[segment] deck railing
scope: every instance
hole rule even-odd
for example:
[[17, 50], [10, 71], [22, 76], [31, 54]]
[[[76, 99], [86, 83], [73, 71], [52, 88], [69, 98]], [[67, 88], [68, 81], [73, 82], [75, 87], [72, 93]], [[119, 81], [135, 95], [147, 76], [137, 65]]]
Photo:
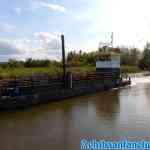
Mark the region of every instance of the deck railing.
[[[15, 89], [16, 87], [19, 88], [20, 91], [31, 91], [36, 90], [36, 92], [39, 88], [39, 90], [43, 88], [43, 89], [47, 88], [52, 90], [63, 89], [64, 81], [63, 82], [63, 77], [61, 76], [53, 78], [48, 76], [49, 75], [34, 75], [32, 76], [24, 77], [20, 78], [10, 79], [6, 79], [0, 80], [0, 95], [9, 89]], [[88, 85], [89, 87], [91, 84], [100, 83], [104, 83], [104, 81], [112, 81], [113, 79], [113, 73], [109, 72], [102, 73], [96, 74], [96, 72], [92, 72], [94, 73], [78, 74], [73, 74], [71, 78], [71, 82], [70, 81], [69, 82], [70, 78], [66, 78], [67, 84], [72, 84], [71, 87], [86, 86]], [[69, 85], [68, 87], [70, 87]]]

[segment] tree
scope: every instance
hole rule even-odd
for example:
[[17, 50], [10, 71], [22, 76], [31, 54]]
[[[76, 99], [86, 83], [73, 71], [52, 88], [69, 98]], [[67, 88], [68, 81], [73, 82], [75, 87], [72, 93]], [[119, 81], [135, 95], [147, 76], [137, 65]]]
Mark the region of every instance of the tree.
[[135, 66], [137, 66], [140, 58], [140, 51], [138, 49], [134, 48], [130, 50], [130, 58], [132, 63], [131, 64]]
[[139, 63], [139, 67], [144, 70], [150, 70], [150, 49], [147, 47], [145, 47], [143, 54], [143, 56]]
[[140, 58], [141, 54], [139, 50], [135, 48], [131, 49], [127, 50], [129, 51], [123, 52], [121, 54], [121, 64], [124, 65], [138, 66], [138, 65]]

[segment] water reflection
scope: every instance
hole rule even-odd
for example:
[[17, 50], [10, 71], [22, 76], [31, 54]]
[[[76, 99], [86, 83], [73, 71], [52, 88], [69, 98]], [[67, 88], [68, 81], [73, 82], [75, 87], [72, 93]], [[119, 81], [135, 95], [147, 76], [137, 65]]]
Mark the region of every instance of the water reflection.
[[110, 93], [106, 92], [105, 92], [97, 94], [94, 102], [97, 114], [100, 118], [104, 118], [110, 120], [114, 119], [115, 115], [115, 113], [119, 113], [120, 109], [119, 95], [119, 91], [118, 90], [114, 90], [112, 91], [108, 92]]
[[133, 85], [119, 90], [112, 90], [108, 92], [100, 92], [96, 94], [84, 96], [58, 102], [54, 102], [49, 104], [38, 106], [31, 109], [21, 111], [13, 112], [1, 112], [0, 121], [0, 141], [1, 149], [6, 150], [34, 150], [32, 149], [41, 150], [47, 150], [52, 149], [57, 150], [79, 150], [79, 144], [81, 137], [94, 137], [99, 139], [103, 138], [107, 139], [122, 138], [128, 137], [129, 138], [150, 138], [150, 99], [149, 101], [150, 93], [150, 77], [148, 76], [145, 77], [141, 76], [135, 76], [133, 79]]

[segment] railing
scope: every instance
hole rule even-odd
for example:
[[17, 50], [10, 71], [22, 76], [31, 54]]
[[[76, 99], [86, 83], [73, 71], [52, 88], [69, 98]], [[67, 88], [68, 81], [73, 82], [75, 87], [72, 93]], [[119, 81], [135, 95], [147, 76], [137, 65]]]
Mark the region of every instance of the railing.
[[48, 78], [50, 79], [43, 79], [45, 78], [41, 79], [27, 78], [23, 78], [21, 79], [8, 79], [0, 80], [0, 88], [15, 87], [13, 86], [24, 87], [28, 87], [33, 86], [31, 87], [40, 86], [49, 86], [58, 85], [61, 81], [62, 83], [62, 79], [61, 78], [53, 79]]
[[[31, 87], [46, 86], [50, 86], [54, 87], [58, 85], [60, 85], [64, 82], [63, 81], [62, 77], [55, 78], [45, 77], [39, 77], [41, 78], [35, 77], [37, 78], [31, 77], [25, 77], [21, 78], [11, 79], [6, 79], [0, 80], [0, 88], [15, 87], [13, 86], [24, 87], [29, 87], [33, 86]], [[74, 82], [77, 81], [97, 80], [108, 79], [112, 79], [113, 75], [112, 73], [109, 73], [105, 72], [107, 73], [102, 73], [97, 75], [96, 73], [89, 73], [84, 75], [78, 74], [74, 74], [72, 75], [72, 79]]]
[[[52, 78], [45, 75], [46, 76], [33, 76], [18, 78], [12, 79], [8, 79], [0, 80], [0, 95], [6, 91], [10, 89], [13, 90], [19, 89], [21, 93], [24, 93], [24, 91], [27, 91], [27, 93], [33, 91], [39, 91], [46, 88], [54, 90], [61, 89], [59, 88], [63, 89], [63, 79], [62, 77]], [[109, 72], [96, 74], [94, 71], [94, 73], [80, 74], [73, 74], [70, 82], [70, 78], [69, 75], [67, 79], [66, 79], [69, 85], [71, 82], [71, 86], [68, 86], [69, 89], [69, 87], [73, 87], [84, 86], [89, 85], [97, 83], [97, 82], [102, 83], [105, 81], [109, 81], [113, 80], [113, 73]]]
[[14, 96], [24, 94], [31, 94], [35, 92], [36, 91], [40, 91], [42, 89], [48, 89], [46, 88], [53, 89], [59, 89], [63, 87], [63, 81], [61, 77], [55, 78], [46, 77], [42, 76], [44, 77], [25, 77], [21, 78], [9, 79], [0, 80], [0, 96], [6, 96], [4, 95], [10, 96]]

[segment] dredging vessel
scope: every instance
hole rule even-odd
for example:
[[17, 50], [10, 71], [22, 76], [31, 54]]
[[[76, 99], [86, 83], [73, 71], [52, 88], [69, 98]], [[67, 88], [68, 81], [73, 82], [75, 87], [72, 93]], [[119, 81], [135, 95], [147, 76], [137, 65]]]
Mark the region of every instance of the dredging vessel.
[[118, 88], [126, 86], [131, 84], [131, 80], [130, 77], [125, 79], [127, 80], [122, 79], [120, 69], [120, 53], [113, 49], [113, 50], [106, 52], [99, 52], [96, 62], [96, 69], [95, 73], [89, 73], [85, 75], [76, 75], [69, 73], [63, 78], [64, 77], [50, 78], [48, 75], [44, 74], [34, 74], [34, 75], [22, 78], [10, 80], [1, 80], [0, 83], [0, 110], [10, 109], [25, 108], [30, 106], [39, 104], [43, 103], [47, 103], [56, 100], [60, 100], [68, 98], [96, 92], [100, 91], [107, 90], [114, 88]]

